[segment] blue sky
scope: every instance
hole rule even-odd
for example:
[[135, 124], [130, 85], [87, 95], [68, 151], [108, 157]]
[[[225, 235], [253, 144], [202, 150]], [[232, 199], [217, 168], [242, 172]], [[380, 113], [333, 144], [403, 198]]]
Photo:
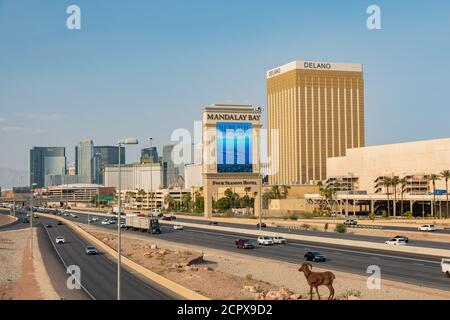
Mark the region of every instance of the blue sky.
[[[69, 159], [73, 161], [73, 147], [83, 138], [92, 138], [97, 145], [109, 145], [126, 136], [136, 136], [142, 141], [141, 146], [127, 149], [127, 160], [137, 160], [139, 148], [147, 146], [145, 139], [152, 136], [157, 146], [169, 142], [171, 132], [177, 128], [193, 129], [193, 121], [201, 119], [201, 109], [204, 105], [223, 102], [265, 105], [265, 71], [293, 60], [326, 60], [364, 64], [365, 89], [366, 143], [371, 145], [450, 136], [449, 118], [450, 48], [450, 4], [449, 0], [419, 1], [339, 1], [173, 0], [149, 1], [61, 0], [0, 0], [0, 163], [0, 168], [27, 169], [29, 147], [36, 145], [53, 145], [66, 146]], [[366, 8], [372, 4], [380, 5], [382, 15], [382, 30], [369, 31], [366, 27]], [[66, 7], [72, 4], [80, 5], [82, 17], [82, 30], [66, 29]]]

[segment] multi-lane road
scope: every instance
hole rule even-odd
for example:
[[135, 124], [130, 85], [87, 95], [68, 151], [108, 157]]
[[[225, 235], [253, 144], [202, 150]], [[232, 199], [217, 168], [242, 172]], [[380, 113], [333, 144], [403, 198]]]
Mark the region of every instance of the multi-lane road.
[[[180, 243], [223, 250], [236, 253], [240, 253], [282, 261], [301, 264], [304, 253], [308, 251], [318, 251], [327, 256], [328, 261], [320, 264], [321, 267], [368, 276], [367, 271], [368, 266], [375, 265], [380, 267], [382, 278], [428, 287], [446, 290], [450, 289], [450, 280], [441, 273], [440, 266], [440, 257], [426, 256], [417, 254], [397, 253], [390, 251], [378, 250], [336, 245], [332, 244], [319, 244], [311, 242], [297, 241], [290, 240], [287, 245], [282, 245], [262, 247], [257, 247], [252, 250], [239, 250], [234, 245], [234, 240], [238, 237], [254, 238], [254, 236], [246, 234], [244, 228], [238, 229], [234, 232], [224, 232], [216, 230], [208, 230], [197, 228], [187, 227], [183, 230], [178, 231], [169, 225], [162, 225], [162, 235], [148, 235], [148, 237], [154, 237]], [[83, 223], [87, 223], [87, 215], [78, 214], [78, 218], [66, 218]], [[117, 225], [103, 225], [97, 221], [94, 225], [115, 230]], [[123, 230], [125, 233], [132, 232]], [[96, 216], [91, 213], [91, 217]], [[177, 221], [182, 221], [178, 217]]]
[[[104, 300], [109, 300], [116, 299], [117, 295], [117, 263], [113, 258], [101, 252], [97, 255], [86, 255], [85, 250], [86, 246], [90, 245], [86, 240], [75, 232], [69, 227], [65, 225], [58, 225], [55, 219], [41, 217], [33, 220], [34, 224], [39, 229], [40, 243], [40, 248], [43, 252], [44, 260], [47, 270], [54, 270], [60, 274], [56, 274], [49, 272], [54, 283], [55, 276], [60, 280], [54, 285], [58, 291], [64, 291], [59, 295], [70, 298], [73, 294], [67, 291], [66, 281], [70, 275], [61, 276], [61, 266], [62, 264], [64, 272], [68, 266], [78, 266], [80, 270], [80, 280], [82, 293], [76, 293], [77, 298], [86, 298]], [[157, 284], [146, 279], [124, 267], [121, 274], [121, 298], [128, 300], [158, 300], [181, 299], [178, 295]], [[18, 229], [30, 226], [20, 222], [12, 226], [8, 227], [0, 231]], [[58, 236], [63, 236], [67, 242], [63, 244], [55, 244], [55, 238]], [[19, 212], [18, 217], [22, 218], [27, 216], [23, 213]], [[46, 224], [51, 224], [52, 228], [45, 228]]]

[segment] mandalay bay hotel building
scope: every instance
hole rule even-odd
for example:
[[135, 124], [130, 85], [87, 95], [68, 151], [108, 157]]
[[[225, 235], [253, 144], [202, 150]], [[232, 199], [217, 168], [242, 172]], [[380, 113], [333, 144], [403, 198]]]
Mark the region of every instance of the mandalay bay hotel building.
[[363, 68], [361, 64], [354, 64], [327, 62], [295, 61], [267, 71], [267, 101], [269, 140], [269, 153], [272, 157], [269, 176], [269, 184], [286, 185], [298, 185], [307, 184], [326, 179], [326, 158], [331, 157], [345, 156], [346, 149], [363, 147], [365, 143], [364, 138], [364, 91]]

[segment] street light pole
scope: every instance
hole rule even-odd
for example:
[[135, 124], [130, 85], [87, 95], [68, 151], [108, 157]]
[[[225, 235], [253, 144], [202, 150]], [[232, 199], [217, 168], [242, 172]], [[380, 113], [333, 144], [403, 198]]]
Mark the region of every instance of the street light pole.
[[118, 241], [117, 250], [118, 254], [117, 275], [117, 300], [121, 300], [121, 214], [122, 210], [121, 191], [121, 149], [122, 145], [134, 144], [134, 145], [138, 144], [138, 140], [135, 138], [129, 138], [118, 141], [119, 151], [119, 156], [118, 179], [118, 206], [117, 233]]
[[[150, 190], [151, 196], [150, 209], [150, 213], [152, 216], [153, 212], [153, 190], [152, 177], [153, 161], [151, 161], [150, 166]], [[153, 138], [151, 137], [148, 139], [150, 143], [150, 150], [151, 152]]]

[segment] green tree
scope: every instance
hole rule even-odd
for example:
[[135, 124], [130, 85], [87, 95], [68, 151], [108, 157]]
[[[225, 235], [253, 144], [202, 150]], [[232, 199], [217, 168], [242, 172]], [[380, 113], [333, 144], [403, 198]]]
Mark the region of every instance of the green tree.
[[389, 188], [392, 182], [392, 178], [391, 178], [387, 176], [383, 177], [383, 184], [386, 188], [387, 202], [387, 217], [390, 217], [390, 201], [389, 192]]
[[436, 174], [432, 174], [429, 176], [429, 180], [432, 182], [433, 190], [433, 196], [432, 213], [432, 217], [436, 216], [435, 215], [435, 210], [436, 192], [436, 181], [440, 180], [440, 176]]
[[220, 211], [221, 212], [225, 212], [231, 208], [231, 202], [230, 198], [226, 197], [221, 197], [223, 198], [218, 199], [216, 203], [215, 204], [216, 209]]
[[196, 197], [193, 206], [193, 211], [196, 213], [203, 213], [204, 211], [204, 196], [200, 195], [199, 195], [197, 196]]
[[450, 170], [443, 170], [441, 173], [442, 178], [446, 179], [445, 180], [446, 188], [446, 217], [448, 220], [449, 214], [449, 196], [448, 181], [450, 177]]
[[172, 210], [175, 208], [176, 202], [174, 198], [169, 194], [164, 197], [164, 202], [166, 205], [167, 209]]
[[187, 211], [191, 210], [190, 209], [191, 201], [191, 193], [189, 192], [183, 195], [182, 194], [181, 200], [182, 208]]
[[398, 177], [393, 177], [391, 180], [391, 184], [393, 187], [394, 200], [393, 203], [393, 214], [395, 218], [397, 216], [396, 212], [397, 206], [397, 187], [400, 181]]

